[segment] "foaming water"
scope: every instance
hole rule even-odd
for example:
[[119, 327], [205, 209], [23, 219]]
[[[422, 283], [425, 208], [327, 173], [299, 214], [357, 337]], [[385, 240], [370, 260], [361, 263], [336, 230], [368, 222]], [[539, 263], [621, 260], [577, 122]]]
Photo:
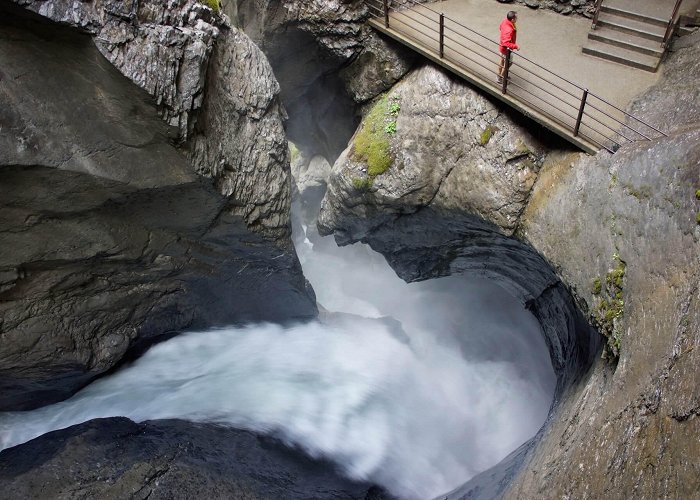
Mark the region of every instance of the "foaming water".
[[187, 333], [154, 347], [132, 365], [90, 385], [69, 400], [33, 411], [0, 414], [0, 438], [3, 449], [45, 433], [98, 417], [125, 416], [137, 421], [171, 418], [220, 423], [277, 435], [315, 455], [332, 459], [351, 477], [377, 482], [404, 499], [428, 498], [448, 491], [501, 459], [536, 432], [547, 416], [555, 383], [547, 351], [536, 320], [512, 298], [487, 281], [453, 277], [408, 285], [396, 277], [381, 257], [360, 244], [340, 249], [326, 240], [315, 238], [316, 246], [307, 240], [297, 246], [306, 275], [313, 284], [320, 304], [334, 313], [324, 313], [318, 321], [287, 327], [269, 324]]

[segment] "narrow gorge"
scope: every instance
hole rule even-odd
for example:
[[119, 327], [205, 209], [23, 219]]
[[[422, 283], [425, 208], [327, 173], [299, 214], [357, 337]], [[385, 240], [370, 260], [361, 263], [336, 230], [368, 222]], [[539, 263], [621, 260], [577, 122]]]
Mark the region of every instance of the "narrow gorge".
[[[7, 498], [273, 498], [288, 499], [696, 498], [700, 489], [700, 190], [700, 33], [676, 37], [656, 83], [631, 103], [629, 111], [668, 132], [666, 137], [589, 155], [369, 27], [367, 3], [357, 0], [126, 1], [0, 0], [0, 485]], [[590, 16], [594, 1], [523, 2], [564, 15]]]

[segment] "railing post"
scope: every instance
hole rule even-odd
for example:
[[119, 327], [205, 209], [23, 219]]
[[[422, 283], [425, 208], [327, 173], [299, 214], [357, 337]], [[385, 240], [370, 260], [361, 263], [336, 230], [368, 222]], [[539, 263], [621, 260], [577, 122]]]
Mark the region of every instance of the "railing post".
[[508, 48], [505, 55], [504, 70], [502, 86], [502, 93], [505, 94], [507, 93], [507, 87], [509, 76], [509, 69], [511, 61], [511, 55], [512, 51]]
[[383, 0], [384, 15], [385, 21], [385, 27], [389, 29], [389, 0]]
[[444, 26], [445, 28], [444, 19], [444, 13], [440, 13], [439, 20], [439, 57], [442, 58], [444, 57]]
[[602, 4], [602, 0], [597, 0], [595, 6], [594, 14], [593, 16], [592, 25], [591, 29], [596, 29], [596, 27], [598, 20], [599, 15]]
[[579, 131], [587, 99], [588, 93], [588, 89], [584, 89], [584, 90], [576, 122], [573, 133], [574, 137], [578, 136]]
[[661, 46], [664, 48], [668, 45], [670, 39], [674, 31], [676, 20], [680, 6], [683, 0], [677, 0], [673, 10], [671, 18], [667, 26]]

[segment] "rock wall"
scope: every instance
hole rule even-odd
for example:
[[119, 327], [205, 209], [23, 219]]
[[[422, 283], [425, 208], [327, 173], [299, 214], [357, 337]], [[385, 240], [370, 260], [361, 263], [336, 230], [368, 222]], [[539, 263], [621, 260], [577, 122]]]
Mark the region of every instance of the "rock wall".
[[98, 49], [117, 69], [150, 94], [155, 100], [163, 119], [179, 131], [173, 141], [185, 144], [194, 172], [213, 179], [221, 193], [231, 200], [229, 211], [243, 217], [250, 228], [261, 233], [283, 247], [289, 247], [290, 225], [289, 217], [290, 195], [289, 160], [286, 153], [286, 138], [278, 95], [279, 87], [265, 57], [248, 37], [230, 25], [226, 16], [192, 0], [170, 0], [165, 4], [154, 0], [136, 1], [96, 0], [92, 2], [76, 2], [65, 0], [15, 0], [18, 4], [51, 20], [78, 28], [91, 34]]
[[333, 161], [343, 149], [357, 124], [355, 113], [358, 104], [365, 103], [390, 87], [410, 69], [415, 57], [409, 50], [385, 40], [364, 24], [370, 14], [364, 1], [356, 0], [335, 1], [315, 0], [309, 1], [287, 0], [240, 0], [227, 3], [225, 10], [237, 19], [239, 25], [265, 52], [281, 85], [281, 97], [289, 116], [287, 129], [290, 139], [302, 149], [313, 155], [319, 154]]
[[[495, 277], [520, 297], [541, 321], [560, 382], [550, 420], [535, 438], [498, 465], [450, 494], [447, 498], [629, 498], [690, 498], [699, 490], [698, 441], [686, 437], [699, 434], [700, 312], [698, 285], [700, 264], [697, 190], [700, 186], [699, 119], [695, 81], [700, 73], [697, 40], [682, 41], [664, 66], [665, 78], [632, 106], [634, 111], [672, 134], [666, 139], [629, 146], [610, 156], [606, 152], [592, 157], [568, 150], [567, 145], [538, 141], [538, 126], [525, 122], [516, 125], [509, 114], [431, 67], [412, 73], [369, 110], [349, 146], [335, 163], [319, 220], [320, 231], [335, 234], [340, 244], [362, 239], [383, 253], [401, 276], [409, 280], [464, 272]], [[604, 357], [598, 356], [601, 341], [605, 344]], [[602, 335], [590, 331], [593, 323]]]
[[680, 40], [675, 52], [666, 62], [662, 81], [633, 104], [632, 109], [642, 118], [672, 132], [668, 138], [627, 148], [617, 153], [555, 164], [543, 171], [523, 219], [521, 235], [539, 249], [577, 293], [580, 302], [598, 324], [606, 308], [605, 289], [597, 294], [596, 278], [605, 283], [619, 265], [614, 263], [614, 254], [625, 264], [621, 289], [623, 308], [612, 324], [612, 341], [618, 344], [620, 356], [616, 367], [600, 359], [587, 382], [576, 385], [574, 393], [564, 402], [517, 480], [508, 488], [506, 498], [541, 495], [576, 498], [623, 497], [656, 498], [693, 498], [700, 489], [700, 442], [687, 437], [700, 433], [700, 291], [700, 226], [697, 221], [700, 205], [696, 192], [700, 183], [700, 113], [695, 101], [698, 89], [687, 83], [700, 77], [698, 33], [692, 39]]
[[28, 409], [65, 398], [98, 375], [115, 366], [128, 352], [183, 329], [257, 320], [282, 321], [315, 316], [314, 296], [303, 278], [296, 255], [247, 230], [245, 221], [231, 212], [231, 200], [218, 193], [209, 180], [197, 176], [186, 156], [171, 144], [172, 132], [157, 114], [150, 97], [122, 75], [96, 49], [90, 36], [3, 4], [0, 28], [0, 170], [0, 333], [0, 409]]

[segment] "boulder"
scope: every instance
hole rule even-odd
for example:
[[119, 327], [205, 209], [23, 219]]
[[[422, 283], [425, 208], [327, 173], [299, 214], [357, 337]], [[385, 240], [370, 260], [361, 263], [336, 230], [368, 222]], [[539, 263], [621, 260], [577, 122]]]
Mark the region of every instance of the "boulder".
[[[335, 164], [319, 218], [319, 228], [323, 234], [334, 233], [339, 244], [361, 240], [375, 228], [427, 206], [439, 211], [471, 211], [494, 223], [502, 234], [512, 235], [529, 196], [545, 151], [543, 142], [537, 138], [538, 129], [509, 113], [461, 82], [431, 65], [426, 65], [410, 74], [374, 105], [348, 147]], [[376, 172], [373, 163], [382, 163], [386, 171]]]
[[310, 458], [298, 450], [289, 448], [277, 439], [209, 424], [197, 424], [175, 420], [150, 421], [137, 424], [125, 418], [99, 419], [48, 434], [0, 453], [0, 485], [7, 496], [14, 498], [59, 499], [88, 498], [182, 499], [197, 498], [234, 498], [238, 499], [281, 498], [307, 499], [332, 498], [378, 500], [391, 500], [382, 490], [365, 483], [345, 479], [327, 462], [320, 458]]

